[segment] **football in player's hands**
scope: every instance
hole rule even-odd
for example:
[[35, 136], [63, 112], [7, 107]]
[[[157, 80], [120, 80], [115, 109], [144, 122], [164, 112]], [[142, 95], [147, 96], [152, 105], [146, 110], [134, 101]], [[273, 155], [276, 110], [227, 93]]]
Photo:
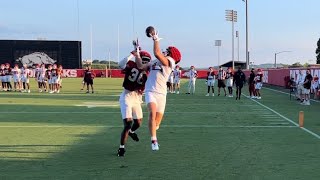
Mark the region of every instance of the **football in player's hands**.
[[153, 37], [151, 36], [155, 35], [155, 28], [152, 26], [148, 26], [146, 29], [146, 33], [147, 37]]

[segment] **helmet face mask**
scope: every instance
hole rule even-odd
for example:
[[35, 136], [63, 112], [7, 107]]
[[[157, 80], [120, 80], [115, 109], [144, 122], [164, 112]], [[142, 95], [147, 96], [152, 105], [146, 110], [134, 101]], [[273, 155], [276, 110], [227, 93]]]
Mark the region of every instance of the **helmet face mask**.
[[151, 58], [151, 56], [148, 52], [144, 51], [140, 51], [140, 56], [142, 60], [142, 64], [146, 64], [150, 62]]

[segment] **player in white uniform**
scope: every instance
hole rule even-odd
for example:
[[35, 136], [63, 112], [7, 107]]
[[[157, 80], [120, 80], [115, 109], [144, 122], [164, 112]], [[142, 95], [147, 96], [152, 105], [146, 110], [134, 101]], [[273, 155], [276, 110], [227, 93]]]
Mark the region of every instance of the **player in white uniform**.
[[[23, 67], [21, 69], [21, 80], [23, 88], [22, 92], [26, 92], [30, 93], [29, 76], [30, 78], [30, 70], [28, 69], [26, 64], [23, 64]], [[28, 90], [26, 90], [26, 85], [27, 87]]]
[[172, 71], [169, 76], [167, 84], [168, 90], [170, 93], [174, 93], [174, 89], [173, 91], [174, 85], [174, 76], [173, 71]]
[[180, 92], [179, 93], [180, 89], [180, 86], [181, 72], [179, 65], [176, 65], [176, 66], [173, 73], [174, 77], [174, 93], [179, 94]]
[[164, 55], [161, 51], [159, 42], [160, 40], [156, 31], [154, 31], [153, 34], [150, 34], [154, 42], [153, 51], [154, 49], [154, 54], [157, 59], [150, 62], [150, 63], [143, 65], [140, 58], [139, 60], [137, 57], [136, 61], [138, 68], [148, 70], [150, 70], [146, 84], [145, 95], [145, 101], [146, 101], [149, 113], [149, 129], [151, 137], [151, 148], [156, 151], [159, 150], [156, 131], [159, 127], [161, 123], [165, 109], [167, 89], [166, 84], [170, 74], [174, 68], [176, 63], [178, 63], [181, 59], [181, 55], [178, 49], [172, 46], [170, 46], [166, 49], [166, 53]]
[[15, 91], [21, 91], [21, 72], [18, 66], [18, 64], [15, 64], [15, 65], [12, 71], [14, 83], [14, 87]]
[[188, 93], [185, 94], [192, 94], [190, 93], [194, 94], [195, 92], [195, 84], [197, 76], [198, 76], [197, 71], [196, 71], [194, 66], [191, 66], [189, 72], [189, 80], [188, 89]]
[[46, 71], [47, 69], [45, 68], [45, 64], [42, 64], [39, 70], [38, 71], [38, 82], [40, 85], [39, 92], [45, 91], [45, 93], [47, 88], [46, 81]]
[[212, 89], [212, 96], [214, 96], [214, 90], [215, 78], [216, 80], [214, 72], [212, 67], [209, 67], [209, 70], [208, 70], [206, 83], [208, 87], [208, 90], [206, 96], [209, 96], [210, 94], [210, 89]]

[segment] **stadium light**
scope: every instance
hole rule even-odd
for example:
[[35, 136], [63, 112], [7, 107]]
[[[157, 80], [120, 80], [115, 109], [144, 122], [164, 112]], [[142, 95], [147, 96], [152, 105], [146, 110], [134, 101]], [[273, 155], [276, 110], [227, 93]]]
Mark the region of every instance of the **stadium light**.
[[249, 69], [249, 62], [250, 64], [249, 59], [249, 52], [248, 48], [249, 49], [248, 30], [248, 1], [250, 0], [243, 0], [241, 1], [245, 2], [246, 10], [246, 69]]
[[276, 52], [275, 54], [275, 58], [274, 67], [277, 68], [277, 55], [282, 53], [293, 52], [291, 51], [283, 51], [279, 52]]
[[231, 10], [227, 10], [225, 11], [226, 15], [226, 21], [231, 21], [232, 23], [232, 67], [234, 70], [234, 23], [237, 22], [237, 11]]
[[221, 40], [215, 40], [215, 46], [218, 47], [218, 66], [220, 66], [220, 50], [221, 44]]

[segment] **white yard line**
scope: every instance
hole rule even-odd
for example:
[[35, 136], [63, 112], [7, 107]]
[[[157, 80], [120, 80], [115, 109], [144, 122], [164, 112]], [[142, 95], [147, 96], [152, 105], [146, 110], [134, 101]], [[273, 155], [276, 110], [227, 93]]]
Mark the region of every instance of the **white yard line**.
[[[5, 126], [0, 126], [0, 128], [91, 128], [89, 127], [96, 128], [123, 128], [123, 126], [116, 126], [100, 125], [102, 126], [96, 125], [89, 125], [85, 126], [77, 125], [74, 126], [70, 125], [33, 125], [18, 125], [14, 126], [8, 125], [3, 125]], [[204, 128], [298, 128], [295, 126], [225, 126], [207, 125], [162, 125], [161, 128]]]
[[[63, 111], [40, 111], [36, 112], [30, 111], [16, 111], [18, 112], [10, 111], [0, 111], [0, 114], [4, 114], [8, 113], [13, 114], [120, 114], [120, 111], [111, 112], [105, 111], [96, 111], [98, 112], [92, 111], [87, 111], [89, 112], [83, 111], [69, 111], [71, 112]], [[233, 112], [221, 111], [203, 112], [191, 112], [185, 111], [187, 112], [165, 112], [165, 114], [217, 114], [226, 113], [231, 114], [229, 113], [236, 114], [242, 113], [245, 114], [250, 114], [261, 115], [261, 113], [257, 112]], [[267, 113], [263, 115], [270, 115], [270, 113]], [[144, 114], [148, 114], [148, 112], [143, 112]]]
[[[266, 87], [262, 87], [265, 89], [272, 90], [270, 91], [278, 92], [283, 94], [290, 95], [290, 93], [282, 92], [284, 91], [277, 90], [270, 88]], [[309, 99], [314, 102], [320, 103], [320, 101], [312, 99]], [[293, 95], [293, 94], [292, 93], [292, 95]]]
[[[256, 100], [252, 99], [248, 96], [247, 96], [244, 94], [243, 94], [245, 97], [255, 102], [266, 109], [276, 114], [282, 118], [286, 120], [291, 123], [297, 127], [299, 127], [299, 125], [297, 123], [290, 119], [282, 115], [278, 112], [265, 105], [261, 103]], [[320, 139], [320, 135], [317, 134], [305, 128], [301, 128], [301, 129], [310, 134], [318, 139]]]

